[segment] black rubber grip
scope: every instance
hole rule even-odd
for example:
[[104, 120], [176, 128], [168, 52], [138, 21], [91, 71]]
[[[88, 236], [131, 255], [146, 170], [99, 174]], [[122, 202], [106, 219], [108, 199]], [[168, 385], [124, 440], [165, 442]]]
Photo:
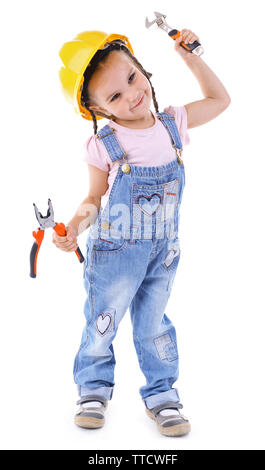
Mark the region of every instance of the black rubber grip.
[[78, 247], [76, 251], [78, 253], [79, 257], [79, 259], [80, 263], [84, 262], [84, 258], [81, 251], [79, 247]]
[[173, 36], [177, 34], [178, 32], [178, 30], [176, 29], [172, 29], [168, 34], [169, 36]]
[[32, 278], [36, 278], [36, 274], [34, 270], [35, 264], [36, 255], [39, 247], [37, 243], [35, 241], [31, 249], [30, 256], [30, 277]]
[[191, 44], [185, 44], [189, 49], [191, 53], [195, 48], [197, 48], [199, 46], [201, 46], [201, 44], [197, 41], [195, 41]]
[[[185, 46], [182, 44], [180, 44], [184, 49], [190, 52], [191, 52], [197, 47], [202, 45], [197, 41], [195, 41], [191, 44], [185, 44]], [[178, 30], [176, 29], [172, 29], [168, 34], [170, 37], [175, 36], [178, 32]]]

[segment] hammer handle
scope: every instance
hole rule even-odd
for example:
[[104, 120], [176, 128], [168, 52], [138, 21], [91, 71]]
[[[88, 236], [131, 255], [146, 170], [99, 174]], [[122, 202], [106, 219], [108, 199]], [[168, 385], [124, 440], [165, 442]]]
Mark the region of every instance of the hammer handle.
[[[64, 224], [62, 223], [55, 223], [57, 224], [53, 227], [56, 233], [60, 236], [66, 236], [66, 229]], [[75, 252], [78, 258], [80, 263], [82, 263], [84, 260], [84, 258], [81, 251], [79, 247], [75, 250]]]

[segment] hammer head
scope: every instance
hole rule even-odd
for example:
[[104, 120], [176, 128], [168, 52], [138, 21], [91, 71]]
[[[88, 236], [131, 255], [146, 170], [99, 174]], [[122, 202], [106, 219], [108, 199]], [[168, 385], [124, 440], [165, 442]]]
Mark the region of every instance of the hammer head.
[[46, 228], [53, 227], [56, 225], [54, 221], [54, 213], [52, 204], [50, 199], [48, 199], [48, 206], [47, 215], [45, 216], [42, 215], [35, 204], [33, 203], [34, 208], [37, 220], [38, 220], [40, 227], [40, 228], [45, 230]]

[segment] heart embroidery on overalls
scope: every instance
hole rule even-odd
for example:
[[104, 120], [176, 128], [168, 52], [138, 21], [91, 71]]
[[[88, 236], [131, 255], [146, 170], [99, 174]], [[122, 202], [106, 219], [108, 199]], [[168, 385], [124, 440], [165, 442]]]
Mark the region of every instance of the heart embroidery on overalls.
[[154, 193], [149, 196], [145, 195], [138, 195], [136, 202], [140, 207], [143, 212], [150, 216], [156, 212], [162, 199], [160, 194], [158, 193]]
[[96, 324], [98, 332], [102, 335], [106, 334], [106, 333], [109, 329], [111, 325], [112, 321], [111, 315], [108, 313], [106, 314], [100, 313], [98, 316]]

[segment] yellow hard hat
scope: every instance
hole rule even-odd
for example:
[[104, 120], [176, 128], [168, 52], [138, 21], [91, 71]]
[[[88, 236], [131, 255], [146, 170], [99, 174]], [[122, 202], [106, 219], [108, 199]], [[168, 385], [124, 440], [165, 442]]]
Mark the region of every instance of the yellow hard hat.
[[[88, 65], [98, 50], [103, 48], [112, 41], [117, 40], [122, 40], [134, 56], [134, 53], [131, 44], [126, 36], [117, 34], [107, 34], [101, 31], [87, 31], [80, 33], [71, 41], [64, 43], [59, 52], [59, 55], [63, 63], [59, 73], [63, 93], [67, 100], [71, 102], [74, 106], [75, 111], [87, 120], [92, 120], [92, 117], [90, 113], [81, 103], [81, 88], [84, 81], [84, 73]], [[96, 119], [102, 119], [102, 116], [96, 116]]]

